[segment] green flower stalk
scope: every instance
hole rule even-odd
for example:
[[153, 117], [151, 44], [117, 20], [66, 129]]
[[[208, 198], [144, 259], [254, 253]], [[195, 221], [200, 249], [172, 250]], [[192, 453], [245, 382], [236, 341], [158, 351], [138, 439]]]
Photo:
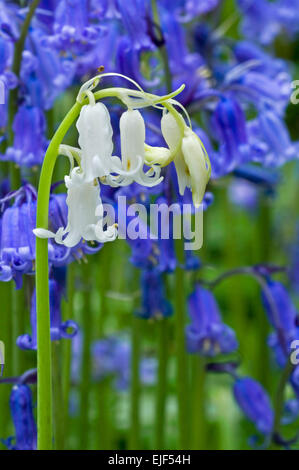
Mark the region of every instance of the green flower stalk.
[[[135, 181], [146, 186], [153, 186], [164, 179], [160, 175], [161, 168], [174, 160], [177, 169], [181, 193], [187, 185], [192, 191], [195, 206], [201, 202], [206, 184], [210, 175], [210, 163], [203, 145], [175, 107], [183, 107], [173, 98], [183, 90], [183, 85], [177, 90], [164, 96], [159, 96], [147, 93], [137, 84], [125, 76], [110, 73], [99, 75], [86, 82], [80, 89], [76, 102], [64, 118], [52, 139], [45, 156], [40, 176], [38, 191], [36, 240], [36, 287], [37, 309], [37, 330], [38, 406], [38, 449], [52, 449], [52, 397], [50, 323], [48, 274], [48, 238], [54, 238], [56, 242], [70, 247], [74, 246], [82, 239], [100, 242], [113, 241], [118, 233], [115, 225], [104, 231], [103, 216], [103, 209], [100, 197], [100, 184], [108, 184], [114, 187], [128, 185]], [[64, 178], [67, 187], [68, 223], [66, 228], [62, 227], [54, 234], [48, 228], [48, 216], [50, 192], [54, 167], [59, 154], [68, 156], [71, 163], [71, 172]], [[142, 117], [138, 110], [151, 106], [163, 110], [162, 131], [169, 148], [162, 149], [150, 147], [145, 144], [145, 125]], [[119, 100], [128, 108], [121, 117], [120, 123], [122, 158], [112, 156], [112, 131], [108, 109], [100, 100], [111, 97]], [[117, 75], [135, 83], [136, 90], [117, 87], [92, 92], [102, 78]], [[79, 115], [77, 126], [79, 133], [79, 148], [62, 145], [64, 137]], [[143, 167], [146, 163], [151, 168], [144, 173]], [[188, 114], [184, 110], [189, 124]]]

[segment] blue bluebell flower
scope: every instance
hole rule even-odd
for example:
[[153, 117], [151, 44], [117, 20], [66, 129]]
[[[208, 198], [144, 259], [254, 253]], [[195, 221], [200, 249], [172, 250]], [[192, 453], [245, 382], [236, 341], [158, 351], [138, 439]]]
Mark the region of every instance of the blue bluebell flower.
[[26, 185], [17, 193], [14, 204], [6, 209], [3, 214], [1, 220], [1, 234], [0, 257], [0, 280], [7, 281], [14, 279], [18, 289], [22, 284], [22, 275], [25, 273], [33, 273], [33, 261], [35, 257], [35, 238], [32, 231], [36, 225], [36, 193], [33, 187]]
[[269, 320], [275, 331], [270, 334], [268, 340], [268, 344], [274, 353], [276, 361], [280, 367], [284, 367], [288, 359], [291, 352], [291, 342], [299, 338], [299, 330], [297, 326], [297, 312], [290, 296], [284, 286], [280, 282], [269, 280], [267, 282], [267, 293], [264, 289], [262, 293], [262, 300]]
[[146, 2], [143, 0], [131, 0], [129, 3], [125, 0], [116, 0], [116, 5], [121, 17], [122, 22], [135, 48], [140, 50], [144, 50], [151, 49], [153, 46], [147, 33], [146, 18]]
[[[160, 78], [157, 74], [152, 78], [145, 78], [141, 71], [141, 51], [135, 48], [133, 42], [129, 38], [124, 36], [120, 40], [117, 47], [115, 64], [116, 64], [117, 71], [135, 80], [139, 85], [145, 89], [148, 89], [152, 87], [157, 87], [160, 83]], [[153, 77], [154, 73], [151, 74]]]
[[234, 179], [230, 185], [228, 189], [228, 195], [230, 200], [235, 206], [239, 206], [240, 208], [244, 209], [250, 213], [255, 213], [258, 206], [258, 202], [259, 196], [258, 188], [253, 184], [245, 180], [239, 179]]
[[[0, 34], [0, 82], [1, 86], [0, 95], [0, 128], [5, 128], [7, 121], [7, 109], [8, 97], [9, 91], [17, 86], [18, 82], [17, 78], [13, 72], [10, 69], [12, 58], [13, 46], [12, 42], [8, 40], [5, 36]], [[3, 138], [2, 136], [0, 142]]]
[[267, 167], [277, 167], [281, 166], [288, 161], [297, 157], [298, 151], [295, 144], [293, 144], [290, 138], [288, 130], [282, 118], [270, 109], [264, 108], [256, 119], [249, 122], [248, 125], [248, 134], [253, 156], [253, 160], [261, 163]]
[[296, 308], [291, 298], [283, 284], [278, 281], [274, 281], [270, 279], [267, 282], [267, 287], [271, 297], [271, 304], [269, 296], [264, 290], [262, 293], [262, 300], [269, 320], [272, 326], [277, 330], [282, 332], [286, 338], [294, 336], [296, 331], [296, 321], [297, 313]]
[[243, 20], [241, 24], [241, 28], [244, 35], [250, 39], [258, 41], [266, 45], [270, 44], [274, 40], [276, 36], [282, 33], [291, 36], [298, 32], [298, 11], [299, 5], [297, 0], [277, 0], [274, 2], [266, 0], [261, 0], [257, 2], [253, 0], [238, 0], [238, 4], [243, 14]]
[[297, 34], [299, 29], [298, 23], [299, 15], [299, 4], [298, 0], [278, 0], [276, 6], [278, 19], [281, 24], [283, 28], [283, 32], [291, 36]]
[[[28, 49], [36, 59], [31, 61], [31, 66], [22, 70], [21, 77], [23, 85], [31, 100], [30, 104], [34, 106], [38, 106], [46, 110], [50, 109], [53, 105], [55, 99], [72, 83], [76, 70], [76, 64], [69, 55], [60, 55], [59, 51], [47, 46], [46, 40], [47, 36], [40, 30], [36, 28], [31, 28], [28, 43]], [[36, 93], [38, 88], [40, 94]]]
[[191, 319], [191, 324], [187, 325], [186, 330], [186, 344], [188, 352], [193, 353], [198, 353], [201, 355], [211, 357], [221, 354], [227, 354], [237, 350], [238, 344], [234, 331], [222, 321], [217, 303], [212, 293], [198, 284], [193, 293], [189, 296], [188, 305], [189, 315]]
[[[81, 77], [86, 74], [90, 74], [90, 71], [93, 70], [100, 65], [110, 72], [119, 72], [116, 67], [117, 51], [117, 46], [121, 36], [121, 28], [118, 21], [109, 21], [101, 33], [93, 48], [89, 51], [83, 54], [76, 56], [76, 59], [74, 63], [75, 67], [76, 77]], [[114, 84], [117, 80], [113, 80]]]
[[249, 377], [242, 378], [238, 378], [234, 384], [233, 390], [236, 401], [243, 412], [248, 419], [253, 422], [258, 431], [265, 435], [271, 434], [274, 422], [274, 414], [268, 394], [258, 382]]
[[142, 304], [141, 309], [136, 312], [137, 315], [143, 318], [148, 319], [157, 319], [170, 316], [172, 313], [172, 307], [168, 300], [166, 299], [164, 290], [165, 291], [163, 279], [161, 273], [156, 269], [146, 269], [141, 271], [141, 280]]
[[11, 2], [1, 0], [0, 5], [0, 30], [6, 39], [10, 40], [14, 42], [19, 38], [19, 28], [20, 22], [19, 11], [19, 6]]
[[299, 399], [297, 398], [294, 398], [287, 400], [284, 405], [284, 413], [281, 421], [283, 425], [287, 425], [292, 423], [298, 418], [299, 414]]
[[243, 34], [250, 39], [257, 41], [263, 44], [270, 44], [280, 31], [280, 27], [277, 14], [277, 10], [269, 0], [259, 0], [258, 2], [254, 0], [238, 0], [238, 6], [242, 13], [242, 18], [241, 29]]
[[173, 87], [175, 88], [184, 83], [186, 84], [186, 88], [180, 95], [180, 100], [184, 106], [189, 105], [196, 98], [196, 94], [198, 90], [206, 86], [206, 81], [204, 77], [201, 73], [202, 68], [204, 67], [205, 63], [201, 55], [196, 52], [190, 52], [190, 51], [187, 45], [186, 33], [183, 27], [174, 15], [169, 15], [168, 10], [165, 10], [161, 16], [162, 20], [162, 30], [169, 59], [169, 63], [172, 76]]
[[258, 45], [251, 41], [243, 40], [237, 42], [233, 47], [234, 55], [238, 63], [246, 65], [250, 64], [250, 69], [248, 70], [255, 71], [261, 73], [273, 78], [278, 76], [278, 74], [288, 74], [288, 67], [285, 61], [272, 55], [268, 53]]
[[[206, 14], [217, 7], [219, 3], [219, 0], [203, 0], [199, 2], [196, 0], [173, 0], [171, 5], [176, 16], [179, 20], [184, 22], [188, 22], [192, 20], [197, 16]], [[164, 8], [168, 8], [169, 6], [168, 0], [159, 0], [159, 2]]]
[[60, 50], [64, 50], [79, 55], [84, 54], [94, 47], [98, 40], [105, 32], [105, 28], [98, 23], [92, 22], [90, 21], [91, 11], [89, 3], [85, 0], [68, 0], [66, 1], [59, 1], [55, 11], [53, 30], [54, 34], [45, 38], [44, 43], [49, 47], [54, 47]]
[[185, 253], [185, 262], [183, 266], [183, 270], [184, 269], [187, 271], [194, 271], [198, 270], [201, 266], [201, 262], [198, 256], [196, 256], [192, 250], [185, 250], [184, 255]]
[[132, 250], [130, 261], [133, 265], [139, 268], [146, 269], [154, 268], [160, 272], [173, 272], [177, 263], [174, 248], [174, 244], [173, 239], [162, 239], [154, 240], [150, 239], [150, 232], [149, 231], [146, 239], [138, 238], [135, 240], [127, 240]]
[[[50, 312], [50, 323], [51, 341], [57, 341], [63, 338], [70, 339], [74, 337], [79, 329], [77, 325], [73, 320], [62, 321], [61, 304], [63, 293], [63, 284], [57, 282], [56, 280], [50, 279], [49, 284]], [[25, 334], [17, 338], [17, 346], [23, 349], [31, 349], [35, 350], [37, 347], [37, 335], [36, 312], [36, 294], [34, 290], [32, 298], [30, 314], [31, 328], [31, 335]]]
[[33, 26], [42, 27], [49, 35], [53, 31], [54, 15], [59, 2], [59, 0], [40, 0], [39, 4], [35, 12], [35, 15], [32, 21]]
[[232, 69], [226, 76], [225, 80], [228, 87], [235, 97], [245, 104], [246, 103], [254, 105], [258, 110], [262, 111], [262, 106], [268, 106], [280, 116], [284, 113], [284, 109], [288, 104], [291, 94], [291, 76], [285, 72], [267, 75], [262, 71], [255, 71], [253, 67], [247, 68], [244, 64], [242, 68], [234, 73]]
[[249, 149], [246, 125], [246, 117], [240, 105], [235, 99], [231, 98], [223, 97], [219, 102], [212, 117], [212, 123], [219, 141], [220, 145], [217, 164], [222, 172], [227, 173], [231, 171], [237, 166], [249, 160]]
[[15, 429], [15, 437], [2, 441], [10, 450], [36, 450], [37, 440], [37, 430], [33, 412], [32, 393], [29, 387], [23, 383], [19, 385], [15, 385], [12, 390], [9, 401], [11, 413]]
[[[162, 238], [161, 233], [161, 217], [159, 217], [158, 225], [155, 238], [153, 238], [154, 233], [151, 227], [139, 216], [138, 230], [142, 237], [140, 236], [134, 240], [129, 237], [128, 236], [127, 241], [131, 248], [132, 252], [130, 259], [130, 262], [138, 268], [147, 269], [154, 269], [160, 272], [173, 272], [176, 266], [177, 262], [174, 249], [174, 240], [172, 236], [171, 227], [169, 227], [169, 238]], [[127, 216], [126, 220], [127, 226], [123, 228], [122, 218], [119, 217], [118, 221], [119, 227], [119, 232], [127, 233], [125, 231], [132, 220], [133, 217]], [[160, 203], [166, 203], [164, 196], [155, 202]], [[140, 202], [147, 203], [145, 196], [145, 200], [140, 197]], [[138, 197], [142, 196], [143, 192], [138, 195]]]
[[45, 132], [46, 124], [44, 115], [40, 108], [23, 105], [18, 110], [15, 116], [13, 125], [14, 137], [14, 141], [13, 146], [8, 148], [2, 159], [12, 161], [21, 166], [33, 166], [41, 164], [47, 148], [48, 142], [45, 136]]

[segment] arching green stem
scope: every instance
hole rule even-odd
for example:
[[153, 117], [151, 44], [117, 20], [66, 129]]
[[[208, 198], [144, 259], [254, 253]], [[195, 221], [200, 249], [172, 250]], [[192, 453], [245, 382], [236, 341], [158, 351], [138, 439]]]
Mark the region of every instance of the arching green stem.
[[[47, 239], [36, 238], [36, 288], [37, 310], [37, 354], [38, 384], [37, 393], [38, 403], [37, 407], [38, 417], [38, 449], [51, 449], [52, 445], [52, 398], [50, 320], [49, 294], [48, 275], [48, 243]], [[48, 216], [50, 191], [53, 173], [60, 146], [68, 130], [78, 116], [83, 105], [88, 103], [88, 96], [79, 102], [77, 101], [67, 114], [54, 135], [51, 141], [45, 156], [41, 172], [38, 191], [37, 212], [37, 217], [36, 224], [38, 228], [48, 229]], [[98, 91], [94, 95], [95, 100], [110, 97], [115, 97], [126, 103], [126, 97], [133, 96], [141, 99], [144, 106], [154, 106], [160, 103], [164, 104], [164, 102], [172, 98], [182, 90], [182, 86], [180, 89], [163, 97], [160, 97], [139, 91], [135, 90], [120, 88], [109, 88]]]
[[[50, 316], [48, 273], [48, 239], [36, 238], [36, 290], [37, 312], [37, 362], [38, 376], [37, 399], [38, 444], [38, 450], [47, 450], [52, 448], [52, 391], [51, 368]], [[48, 228], [48, 215], [50, 190], [53, 172], [58, 152], [59, 146], [68, 130], [80, 112], [81, 105], [77, 102], [71, 109], [62, 122], [55, 134], [47, 150], [41, 172], [38, 191], [37, 214], [37, 227]]]

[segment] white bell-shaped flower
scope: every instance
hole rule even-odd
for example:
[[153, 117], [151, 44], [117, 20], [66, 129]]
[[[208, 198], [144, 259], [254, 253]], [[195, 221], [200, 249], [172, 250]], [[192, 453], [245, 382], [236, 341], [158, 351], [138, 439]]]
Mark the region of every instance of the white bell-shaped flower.
[[106, 231], [103, 228], [103, 208], [100, 196], [100, 191], [99, 184], [94, 182], [85, 182], [83, 173], [77, 167], [72, 170], [71, 176], [65, 176], [65, 181], [67, 189], [68, 222], [66, 228], [60, 227], [56, 233], [46, 230], [38, 228], [34, 230], [35, 235], [41, 238], [54, 238], [57, 243], [70, 247], [76, 246], [80, 242], [82, 238], [87, 241], [96, 241], [102, 243], [109, 241], [113, 241], [117, 235], [117, 231], [115, 225], [108, 227]]
[[110, 174], [112, 165], [112, 160], [113, 142], [112, 138], [113, 134], [109, 112], [104, 103], [98, 102], [99, 103], [84, 105], [82, 108], [76, 126], [79, 133], [79, 145], [82, 150], [81, 163], [81, 167], [83, 171], [85, 182], [92, 182], [95, 178], [105, 176]]
[[111, 176], [106, 179], [107, 183], [113, 186], [124, 186], [130, 184], [134, 181], [142, 185], [150, 187], [158, 184], [162, 181], [163, 177], [160, 177], [160, 167], [153, 165], [145, 174], [143, 170], [145, 155], [145, 126], [143, 118], [139, 111], [130, 109], [123, 113], [120, 119], [121, 156], [121, 160], [116, 157], [112, 157], [114, 165], [119, 176]]
[[187, 126], [185, 126], [183, 135], [174, 117], [169, 113], [163, 115], [161, 122], [161, 128], [163, 136], [171, 151], [176, 151], [174, 162], [177, 174], [180, 194], [183, 195], [186, 187], [190, 188], [192, 192], [193, 202], [196, 208], [199, 206], [203, 198], [206, 186], [209, 179], [211, 170], [208, 156], [204, 147], [201, 141], [195, 133]]
[[188, 126], [185, 130], [184, 137], [182, 143], [182, 151], [189, 175], [189, 179], [187, 181], [187, 186], [191, 188], [193, 201], [195, 207], [199, 207], [203, 199], [208, 181], [210, 177], [211, 171], [210, 162], [206, 151], [200, 139]]

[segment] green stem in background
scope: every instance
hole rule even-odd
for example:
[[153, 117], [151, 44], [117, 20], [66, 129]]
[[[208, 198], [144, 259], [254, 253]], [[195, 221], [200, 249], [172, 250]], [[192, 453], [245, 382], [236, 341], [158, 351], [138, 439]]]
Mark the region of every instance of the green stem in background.
[[179, 449], [187, 449], [189, 441], [189, 428], [188, 424], [189, 420], [189, 415], [188, 411], [189, 407], [188, 399], [189, 381], [187, 366], [187, 358], [185, 346], [185, 330], [186, 312], [185, 291], [186, 287], [185, 282], [185, 274], [181, 266], [184, 262], [184, 239], [180, 239], [175, 242], [176, 248], [176, 253], [178, 265], [175, 272], [175, 283], [174, 287], [175, 291], [175, 337], [176, 353], [177, 375], [177, 392], [178, 414], [179, 424], [178, 428], [179, 434]]
[[[96, 434], [97, 438], [96, 447], [102, 450], [108, 450], [112, 448], [112, 432], [110, 418], [111, 404], [110, 406], [111, 399], [110, 378], [106, 378], [97, 385], [97, 424]], [[107, 294], [110, 284], [110, 271], [111, 257], [109, 251], [110, 247], [107, 243], [101, 250], [99, 255], [99, 259], [94, 267], [95, 271], [95, 276], [97, 280], [97, 287], [100, 292], [100, 307], [98, 328], [99, 338], [104, 337], [106, 321], [109, 316], [109, 302], [107, 302]]]
[[65, 434], [64, 429], [64, 410], [63, 391], [62, 387], [61, 366], [61, 349], [62, 344], [58, 341], [53, 341], [51, 347], [52, 345], [52, 362], [53, 366], [52, 370], [53, 384], [53, 405], [54, 439], [54, 450], [64, 450], [64, 438]]
[[12, 291], [11, 293], [12, 297], [12, 302], [11, 304], [12, 312], [9, 314], [14, 316], [12, 323], [12, 343], [13, 347], [12, 352], [13, 356], [12, 361], [13, 371], [13, 375], [17, 376], [22, 374], [24, 372], [23, 367], [24, 369], [24, 353], [21, 349], [16, 346], [16, 341], [17, 337], [23, 334], [25, 325], [24, 323], [25, 315], [26, 302], [25, 295], [25, 286], [21, 289], [16, 290], [14, 282], [12, 281], [10, 286]]
[[[236, 221], [238, 216], [229, 200], [228, 188], [225, 188], [225, 194], [221, 194], [223, 209], [223, 226], [225, 226], [225, 244], [223, 265], [225, 266], [226, 270], [234, 268], [239, 265], [240, 253], [239, 237], [237, 231], [238, 224], [236, 223], [232, 224], [231, 221]], [[229, 318], [236, 330], [237, 336], [240, 342], [240, 350], [247, 355], [247, 351], [249, 350], [246, 338], [243, 337], [242, 332], [246, 331], [248, 327], [247, 320], [247, 314], [244, 300], [244, 294], [238, 283], [240, 283], [238, 279], [232, 279], [231, 282], [232, 289], [226, 291], [226, 301], [228, 306]]]
[[161, 37], [157, 38], [161, 43], [159, 50], [163, 65], [164, 72], [165, 76], [165, 80], [166, 88], [168, 92], [171, 92], [172, 88], [172, 77], [169, 64], [169, 60], [167, 51], [162, 33], [160, 26], [160, 18], [159, 14], [158, 7], [156, 0], [151, 0], [151, 3], [154, 23], [158, 26], [159, 30], [157, 32]]
[[191, 443], [191, 448], [194, 450], [206, 450], [206, 425], [205, 406], [206, 402], [205, 397], [205, 378], [206, 374], [205, 367], [205, 360], [197, 355], [191, 357], [192, 365], [192, 380], [191, 382], [192, 386], [191, 390], [192, 398], [191, 402], [192, 404], [192, 425], [191, 434], [192, 438]]
[[131, 342], [132, 346], [131, 357], [131, 425], [130, 429], [129, 450], [140, 450], [140, 394], [141, 390], [140, 383], [140, 359], [141, 345], [140, 336], [141, 322], [142, 320], [138, 318], [133, 314], [132, 317], [132, 335]]
[[80, 279], [84, 280], [84, 294], [83, 303], [80, 316], [83, 334], [81, 374], [80, 393], [80, 428], [79, 432], [80, 448], [84, 450], [88, 449], [89, 439], [89, 410], [91, 386], [91, 345], [93, 334], [93, 311], [91, 301], [91, 291], [90, 278], [92, 273], [88, 271], [90, 267], [87, 263], [81, 268], [82, 278]]
[[273, 437], [279, 434], [284, 405], [284, 399], [285, 389], [289, 378], [291, 374], [294, 369], [294, 366], [288, 358], [287, 363], [285, 367], [282, 372], [278, 385], [274, 401], [274, 416]]
[[[259, 306], [257, 314], [258, 316], [258, 330], [259, 340], [256, 344], [260, 345], [256, 348], [256, 359], [255, 363], [257, 368], [256, 375], [257, 379], [267, 388], [269, 389], [271, 382], [270, 351], [267, 342], [267, 337], [269, 333], [269, 322], [262, 306]], [[271, 241], [272, 237], [271, 232], [271, 211], [270, 202], [268, 198], [265, 194], [261, 194], [259, 206], [260, 211], [257, 226], [256, 247], [257, 250], [256, 255], [256, 263], [268, 263], [271, 258]]]
[[[66, 338], [63, 343], [62, 366], [62, 374], [63, 396], [63, 400], [64, 426], [65, 436], [68, 436], [69, 406], [69, 401], [71, 382], [71, 370], [72, 348], [72, 341]], [[73, 318], [74, 287], [75, 279], [75, 264], [71, 263], [68, 267], [67, 272], [67, 301], [64, 305], [63, 314], [63, 320], [66, 321], [69, 319]]]
[[[36, 9], [41, 1], [39, 0], [33, 0], [30, 6], [27, 14], [22, 26], [19, 39], [15, 44], [13, 62], [12, 67], [12, 71], [16, 76], [19, 80], [20, 74], [22, 58], [22, 55], [24, 48], [27, 35], [29, 30], [30, 24]], [[12, 125], [13, 127], [13, 121], [18, 108], [18, 87], [17, 87], [11, 91], [9, 95], [8, 108], [8, 146], [13, 144], [14, 135]], [[19, 188], [21, 184], [21, 180], [20, 169], [15, 166], [14, 162], [10, 162], [10, 174], [11, 190], [15, 190]]]
[[158, 356], [158, 379], [156, 387], [156, 408], [155, 431], [155, 449], [162, 450], [165, 448], [165, 426], [166, 422], [165, 415], [166, 415], [165, 411], [167, 395], [167, 370], [168, 348], [168, 321], [166, 318], [162, 318], [157, 321]]

